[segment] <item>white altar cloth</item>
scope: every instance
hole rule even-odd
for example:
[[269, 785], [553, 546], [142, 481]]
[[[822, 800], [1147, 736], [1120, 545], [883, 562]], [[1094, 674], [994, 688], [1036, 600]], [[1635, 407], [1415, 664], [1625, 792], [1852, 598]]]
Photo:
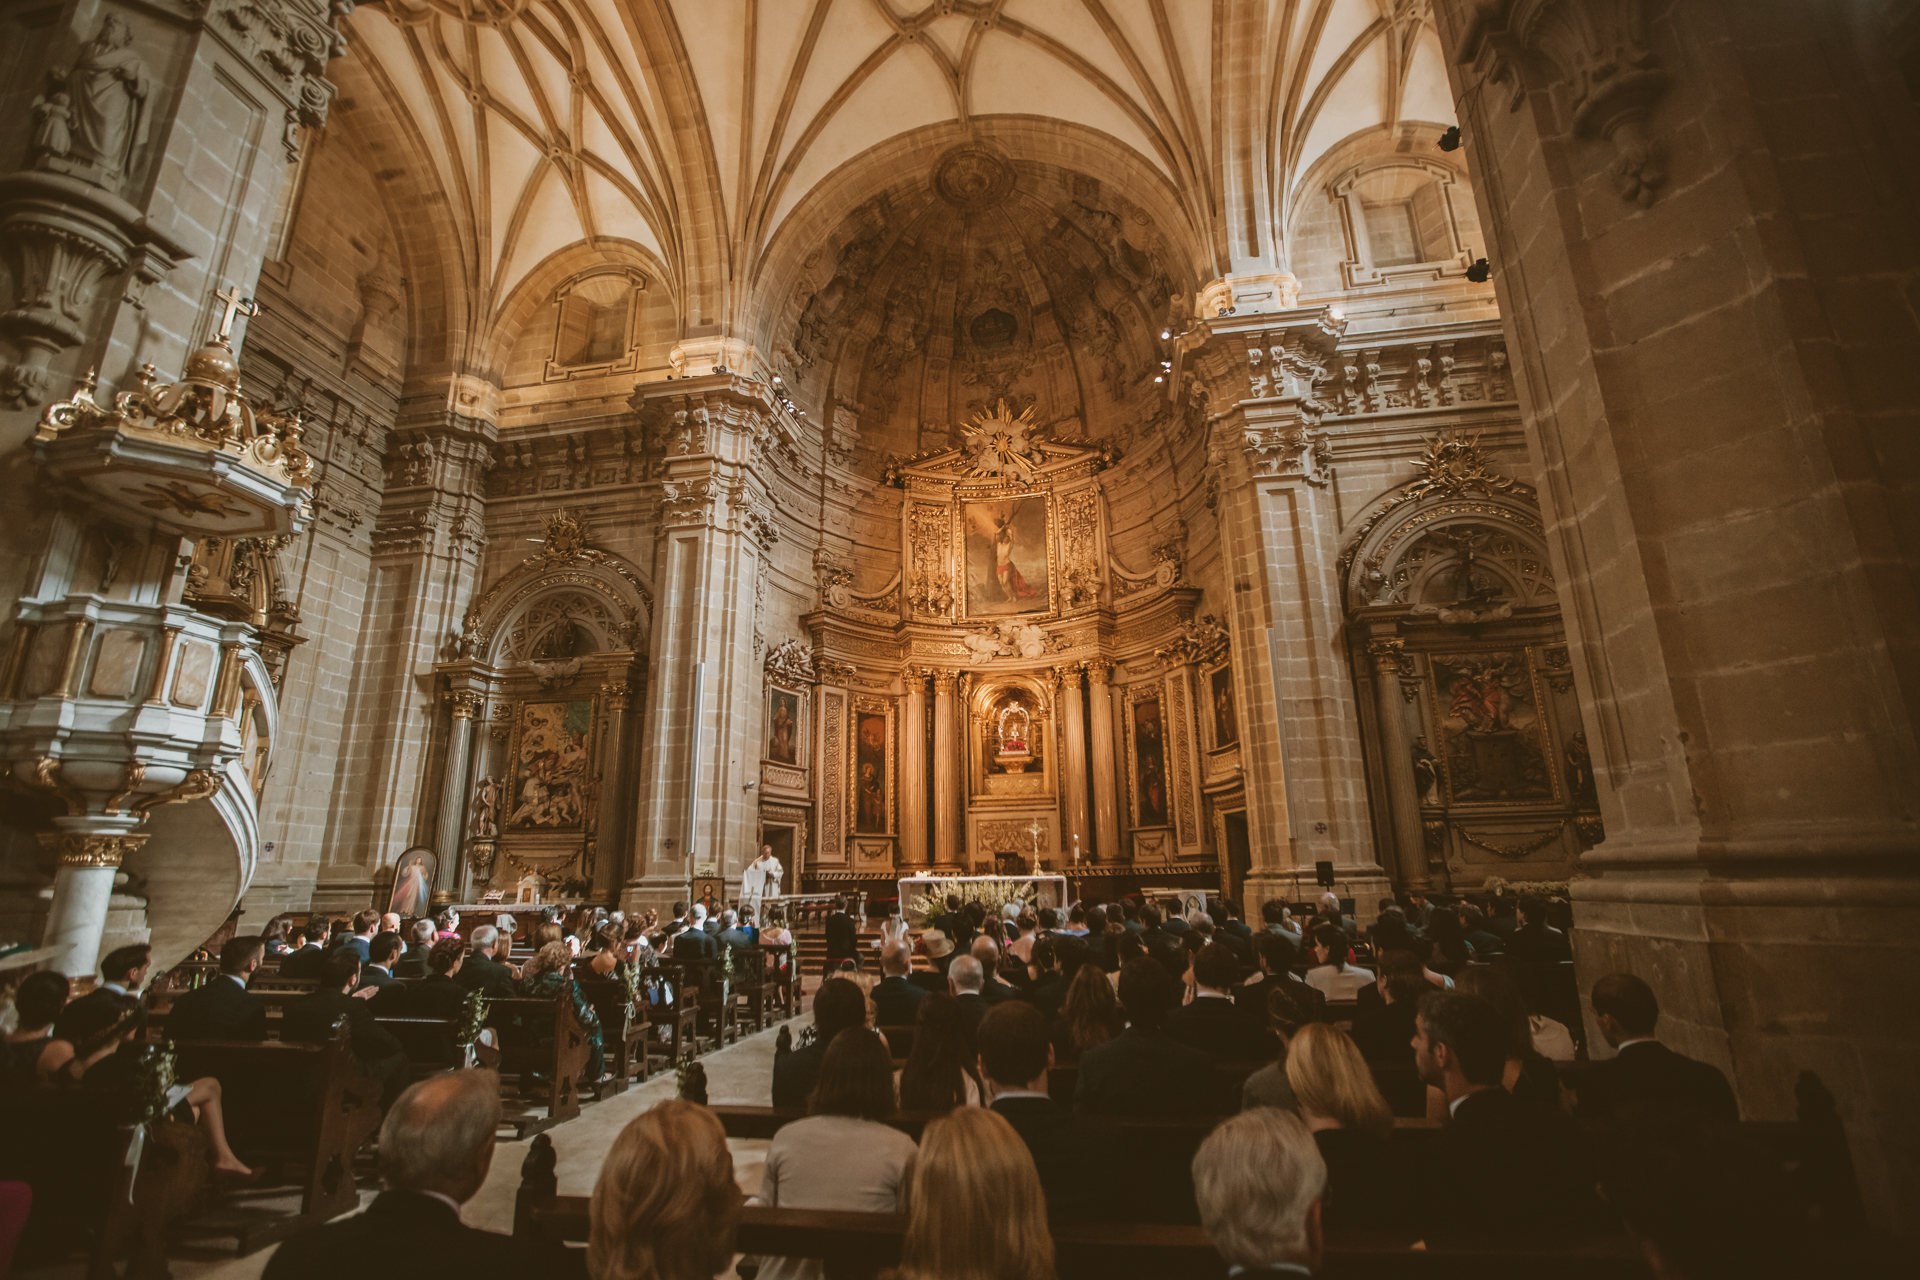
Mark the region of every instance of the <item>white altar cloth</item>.
[[[912, 876], [897, 880], [900, 909], [910, 925], [920, 925], [925, 914], [911, 910], [910, 904], [914, 896], [922, 894], [943, 896], [950, 893], [959, 893], [964, 897], [970, 896], [969, 889], [998, 883], [1012, 887], [1017, 892], [1018, 886], [1033, 885], [1036, 891], [1031, 903], [1035, 910], [1045, 907], [1063, 908], [1069, 904], [1067, 881], [1063, 876], [1048, 874], [1033, 875], [1026, 874], [1003, 876]], [[1006, 900], [1013, 900], [1010, 893]]]

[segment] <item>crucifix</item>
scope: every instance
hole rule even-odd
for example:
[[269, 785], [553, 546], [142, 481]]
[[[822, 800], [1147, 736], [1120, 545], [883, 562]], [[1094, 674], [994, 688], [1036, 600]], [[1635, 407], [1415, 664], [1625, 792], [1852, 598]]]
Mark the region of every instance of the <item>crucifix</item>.
[[1041, 868], [1039, 853], [1039, 840], [1044, 828], [1037, 817], [1027, 830], [1033, 840], [1033, 872], [1036, 876], [1040, 874]]
[[218, 339], [224, 343], [229, 342], [237, 313], [251, 317], [260, 313], [256, 300], [240, 295], [236, 286], [229, 285], [225, 293], [215, 293], [216, 300], [225, 304], [217, 334]]

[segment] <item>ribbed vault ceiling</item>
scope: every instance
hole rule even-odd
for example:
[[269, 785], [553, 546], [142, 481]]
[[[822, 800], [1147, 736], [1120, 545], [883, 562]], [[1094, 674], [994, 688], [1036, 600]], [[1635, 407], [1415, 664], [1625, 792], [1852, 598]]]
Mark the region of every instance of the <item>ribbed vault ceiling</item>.
[[349, 17], [357, 81], [377, 94], [444, 201], [460, 244], [456, 280], [481, 328], [534, 266], [568, 246], [610, 237], [643, 247], [694, 324], [742, 315], [776, 233], [830, 173], [892, 138], [933, 125], [957, 133], [997, 117], [1038, 117], [1096, 131], [1135, 151], [1168, 187], [1196, 255], [1220, 273], [1273, 254], [1290, 191], [1320, 155], [1353, 133], [1403, 121], [1450, 122], [1453, 112], [1440, 48], [1423, 0], [957, 0], [909, 10], [885, 0], [384, 0]]

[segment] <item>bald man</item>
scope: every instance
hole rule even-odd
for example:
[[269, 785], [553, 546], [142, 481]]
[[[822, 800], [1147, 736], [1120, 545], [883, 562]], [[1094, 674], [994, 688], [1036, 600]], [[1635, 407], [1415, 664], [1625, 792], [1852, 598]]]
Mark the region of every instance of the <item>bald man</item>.
[[911, 966], [911, 952], [908, 944], [903, 941], [888, 944], [882, 949], [880, 960], [883, 976], [870, 993], [876, 1016], [876, 1025], [885, 1027], [910, 1026], [915, 1023], [919, 1006], [929, 992], [909, 981], [908, 976]]
[[533, 1277], [585, 1277], [584, 1252], [469, 1227], [461, 1222], [461, 1206], [483, 1186], [493, 1159], [500, 1112], [498, 1076], [490, 1070], [474, 1069], [445, 1073], [410, 1086], [389, 1108], [379, 1134], [379, 1158], [386, 1189], [364, 1211], [288, 1239], [267, 1263], [262, 1280], [338, 1280], [344, 1260], [376, 1260], [382, 1271], [406, 1275], [496, 1274]]

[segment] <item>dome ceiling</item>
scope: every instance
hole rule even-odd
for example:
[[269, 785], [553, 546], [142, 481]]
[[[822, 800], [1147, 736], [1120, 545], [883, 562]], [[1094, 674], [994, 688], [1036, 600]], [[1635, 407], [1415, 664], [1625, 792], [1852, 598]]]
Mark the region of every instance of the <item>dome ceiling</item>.
[[[1290, 188], [1320, 154], [1357, 131], [1401, 122], [1452, 120], [1443, 56], [1422, 0], [940, 0], [913, 10], [886, 0], [380, 0], [345, 19], [352, 45], [341, 116], [398, 148], [407, 180], [439, 206], [461, 243], [447, 276], [482, 329], [501, 313], [511, 289], [543, 260], [569, 245], [611, 237], [643, 247], [679, 298], [688, 326], [739, 322], [776, 234], [830, 174], [893, 138], [932, 127], [963, 138], [991, 120], [1061, 122], [1126, 147], [1158, 176], [1191, 223], [1182, 236], [1222, 274], [1240, 261], [1273, 256]], [[932, 222], [916, 238], [944, 271], [966, 265], [935, 249]]]
[[937, 160], [930, 177], [865, 202], [806, 263], [775, 347], [776, 360], [808, 401], [831, 411], [835, 447], [874, 455], [907, 454], [948, 447], [953, 429], [1005, 401], [1014, 415], [1028, 410], [1057, 437], [1125, 438], [1165, 408], [1165, 397], [1150, 394], [1164, 345], [1157, 339], [1172, 298], [1195, 287], [1144, 210], [1089, 176], [1028, 163], [1011, 163], [983, 145], [961, 145]]

